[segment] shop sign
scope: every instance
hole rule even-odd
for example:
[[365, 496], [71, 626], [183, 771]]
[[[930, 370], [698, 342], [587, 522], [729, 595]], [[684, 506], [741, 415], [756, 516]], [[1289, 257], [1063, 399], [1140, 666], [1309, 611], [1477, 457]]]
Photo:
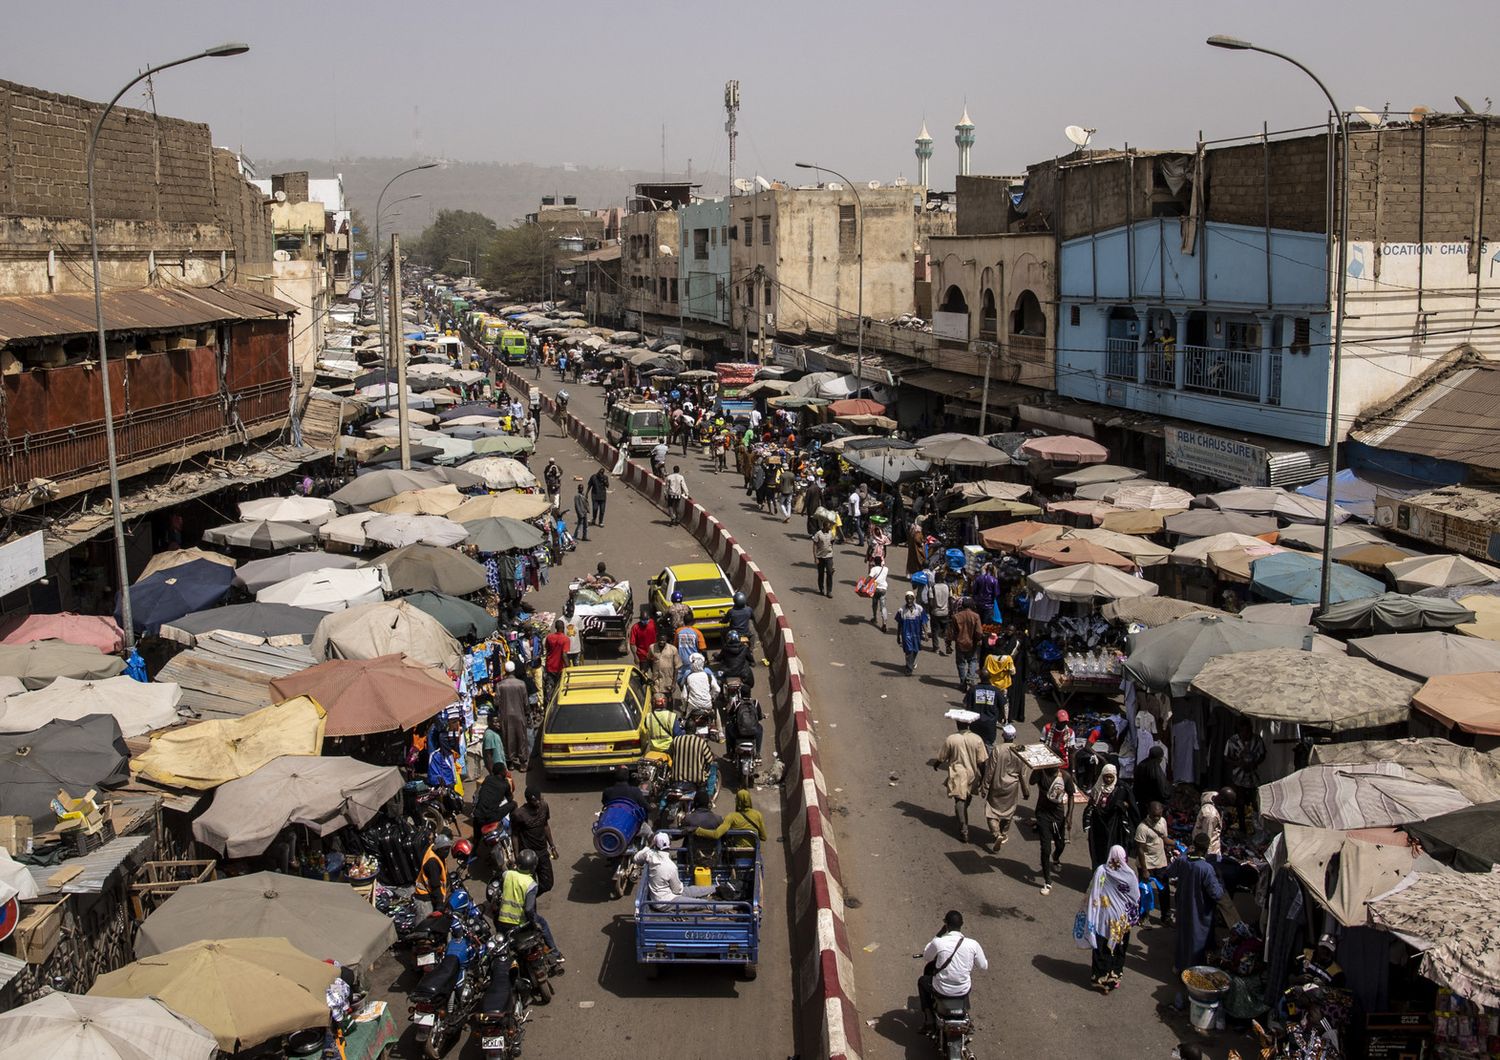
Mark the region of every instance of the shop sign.
[[1235, 485], [1262, 486], [1268, 483], [1268, 449], [1243, 441], [1193, 429], [1168, 426], [1164, 428], [1165, 456], [1166, 464], [1192, 474]]
[[37, 531], [0, 547], [0, 595], [9, 594], [45, 576], [45, 561], [43, 532]]

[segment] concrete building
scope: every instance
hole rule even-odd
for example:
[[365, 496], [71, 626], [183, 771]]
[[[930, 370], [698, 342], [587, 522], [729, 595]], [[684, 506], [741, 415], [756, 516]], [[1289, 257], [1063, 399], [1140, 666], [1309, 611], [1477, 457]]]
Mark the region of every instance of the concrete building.
[[680, 279], [680, 230], [678, 210], [690, 203], [693, 185], [683, 182], [636, 184], [621, 222], [621, 267], [622, 295], [626, 320], [643, 328], [655, 317], [658, 324], [670, 317], [674, 326], [679, 315]]
[[730, 204], [728, 199], [695, 200], [680, 209], [678, 217], [681, 239], [679, 251], [679, 289], [682, 299], [683, 316], [687, 319], [727, 327], [731, 323], [730, 304], [731, 287]]
[[842, 322], [855, 323], [860, 296], [859, 271], [860, 225], [864, 226], [863, 310], [866, 318], [885, 319], [908, 313], [912, 310], [916, 244], [916, 212], [925, 196], [925, 189], [914, 186], [859, 187], [858, 194], [837, 184], [798, 188], [779, 185], [730, 199], [730, 236], [732, 284], [732, 326], [753, 336], [763, 328], [766, 334], [837, 336]]
[[[1293, 481], [1316, 474], [1327, 433], [1336, 258], [1337, 145], [1319, 133], [1180, 151], [1099, 151], [1033, 167], [1028, 175], [1029, 218], [1046, 217], [1060, 239], [1057, 393], [1173, 421], [1142, 455], [1219, 482]], [[1487, 316], [1500, 306], [1500, 256], [1482, 237], [1484, 219], [1500, 211], [1492, 116], [1443, 116], [1351, 130], [1349, 293], [1338, 431], [1341, 438], [1361, 411], [1388, 399], [1454, 349], [1466, 346], [1487, 359], [1500, 353]]]

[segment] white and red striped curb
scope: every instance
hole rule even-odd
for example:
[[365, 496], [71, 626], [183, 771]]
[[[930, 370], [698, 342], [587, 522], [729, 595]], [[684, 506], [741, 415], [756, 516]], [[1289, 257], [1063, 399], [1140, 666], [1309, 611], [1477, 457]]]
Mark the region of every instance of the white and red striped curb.
[[[805, 1024], [806, 1041], [817, 1044], [816, 1055], [834, 1060], [858, 1060], [862, 1052], [861, 1023], [855, 1001], [854, 981], [839, 860], [802, 666], [788, 620], [766, 575], [720, 521], [696, 501], [687, 500], [681, 513], [683, 525], [722, 567], [734, 586], [745, 592], [754, 611], [761, 647], [770, 664], [778, 751], [793, 775], [781, 786], [789, 844], [789, 875], [796, 881], [793, 895], [794, 959], [797, 963], [798, 1007]], [[605, 467], [614, 467], [620, 450], [571, 414], [564, 414], [563, 428]], [[664, 481], [637, 463], [627, 462], [622, 480], [656, 505], [665, 509]], [[530, 388], [531, 383], [507, 367], [504, 374], [518, 393]], [[551, 397], [543, 393], [542, 404], [550, 415], [556, 409]]]

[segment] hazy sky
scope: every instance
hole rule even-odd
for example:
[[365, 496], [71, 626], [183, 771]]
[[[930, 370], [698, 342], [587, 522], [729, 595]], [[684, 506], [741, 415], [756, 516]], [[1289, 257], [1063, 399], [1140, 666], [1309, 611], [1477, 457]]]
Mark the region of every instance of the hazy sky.
[[201, 61], [159, 76], [155, 101], [160, 112], [211, 123], [216, 142], [260, 158], [424, 155], [466, 159], [657, 168], [665, 122], [669, 168], [725, 171], [722, 94], [726, 77], [742, 83], [738, 174], [791, 177], [796, 159], [829, 164], [860, 180], [914, 175], [913, 139], [924, 117], [934, 138], [933, 185], [951, 187], [957, 160], [952, 128], [966, 103], [977, 126], [974, 172], [1004, 173], [1070, 148], [1061, 132], [1068, 123], [1098, 127], [1097, 145], [1188, 146], [1201, 128], [1209, 139], [1323, 121], [1327, 109], [1313, 84], [1290, 66], [1265, 56], [1209, 49], [1203, 37], [1223, 31], [1292, 53], [1321, 74], [1343, 106], [1452, 109], [1455, 92], [1483, 111], [1485, 95], [1500, 96], [1492, 62], [1500, 15], [1498, 0], [1364, 0], [1205, 0], [1002, 4], [987, 0], [951, 0], [943, 4], [764, 0], [754, 3], [574, 0], [570, 2], [355, 0], [338, 4], [159, 0], [83, 3], [55, 0], [10, 14], [0, 50], [0, 77], [94, 99], [108, 98], [135, 70], [228, 39], [243, 39], [253, 50], [238, 58]]

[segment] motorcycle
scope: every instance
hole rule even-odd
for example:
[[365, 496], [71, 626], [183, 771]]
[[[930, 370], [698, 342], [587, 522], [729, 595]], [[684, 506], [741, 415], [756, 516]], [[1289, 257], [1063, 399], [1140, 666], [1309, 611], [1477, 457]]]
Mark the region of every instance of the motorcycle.
[[939, 995], [934, 997], [934, 1016], [937, 1032], [937, 1054], [947, 1060], [973, 1060], [974, 1054], [971, 1049], [974, 1029], [969, 1013], [969, 998], [952, 998]]
[[455, 910], [452, 917], [453, 932], [446, 945], [442, 959], [411, 990], [409, 1018], [416, 1030], [416, 1042], [423, 1047], [423, 1055], [430, 1060], [439, 1060], [458, 1039], [488, 984], [490, 968], [500, 943], [471, 901], [464, 903], [473, 911]]
[[508, 814], [504, 819], [482, 825], [480, 829], [481, 841], [489, 855], [493, 866], [493, 875], [496, 880], [512, 866], [512, 847], [510, 818]]
[[731, 756], [741, 781], [741, 786], [748, 789], [754, 786], [753, 779], [757, 759], [755, 741], [753, 737], [744, 737], [736, 735], [732, 748]]
[[715, 724], [714, 710], [710, 707], [700, 707], [688, 706], [685, 711], [683, 719], [683, 724], [686, 731], [703, 737], [711, 742], [719, 742], [722, 738], [722, 734]]
[[510, 931], [508, 938], [511, 947], [515, 954], [521, 981], [532, 998], [539, 1004], [547, 1004], [554, 997], [555, 989], [551, 979], [554, 962], [553, 956], [540, 929], [533, 923], [527, 922], [519, 925]]
[[698, 789], [697, 785], [691, 782], [673, 781], [667, 785], [664, 797], [665, 802], [658, 816], [657, 828], [667, 830], [680, 829], [687, 814], [691, 811]]
[[635, 864], [634, 856], [643, 846], [646, 837], [647, 811], [634, 801], [622, 800], [611, 802], [600, 811], [593, 825], [593, 841], [597, 854], [611, 861], [611, 890], [614, 897], [621, 897], [633, 889], [639, 877], [639, 867]]
[[507, 943], [492, 962], [488, 986], [482, 999], [471, 1018], [472, 1031], [479, 1041], [484, 1060], [513, 1060], [520, 1056], [525, 1023], [530, 1017], [529, 1001], [513, 952]]
[[406, 937], [411, 949], [414, 966], [419, 974], [425, 975], [437, 966], [446, 952], [452, 933], [453, 924], [451, 916], [441, 911], [434, 911], [431, 915], [413, 923]]
[[407, 781], [406, 789], [410, 802], [409, 816], [418, 824], [426, 824], [432, 832], [444, 832], [455, 836], [459, 834], [458, 815], [462, 809], [462, 800], [451, 788], [431, 787], [422, 779]]

